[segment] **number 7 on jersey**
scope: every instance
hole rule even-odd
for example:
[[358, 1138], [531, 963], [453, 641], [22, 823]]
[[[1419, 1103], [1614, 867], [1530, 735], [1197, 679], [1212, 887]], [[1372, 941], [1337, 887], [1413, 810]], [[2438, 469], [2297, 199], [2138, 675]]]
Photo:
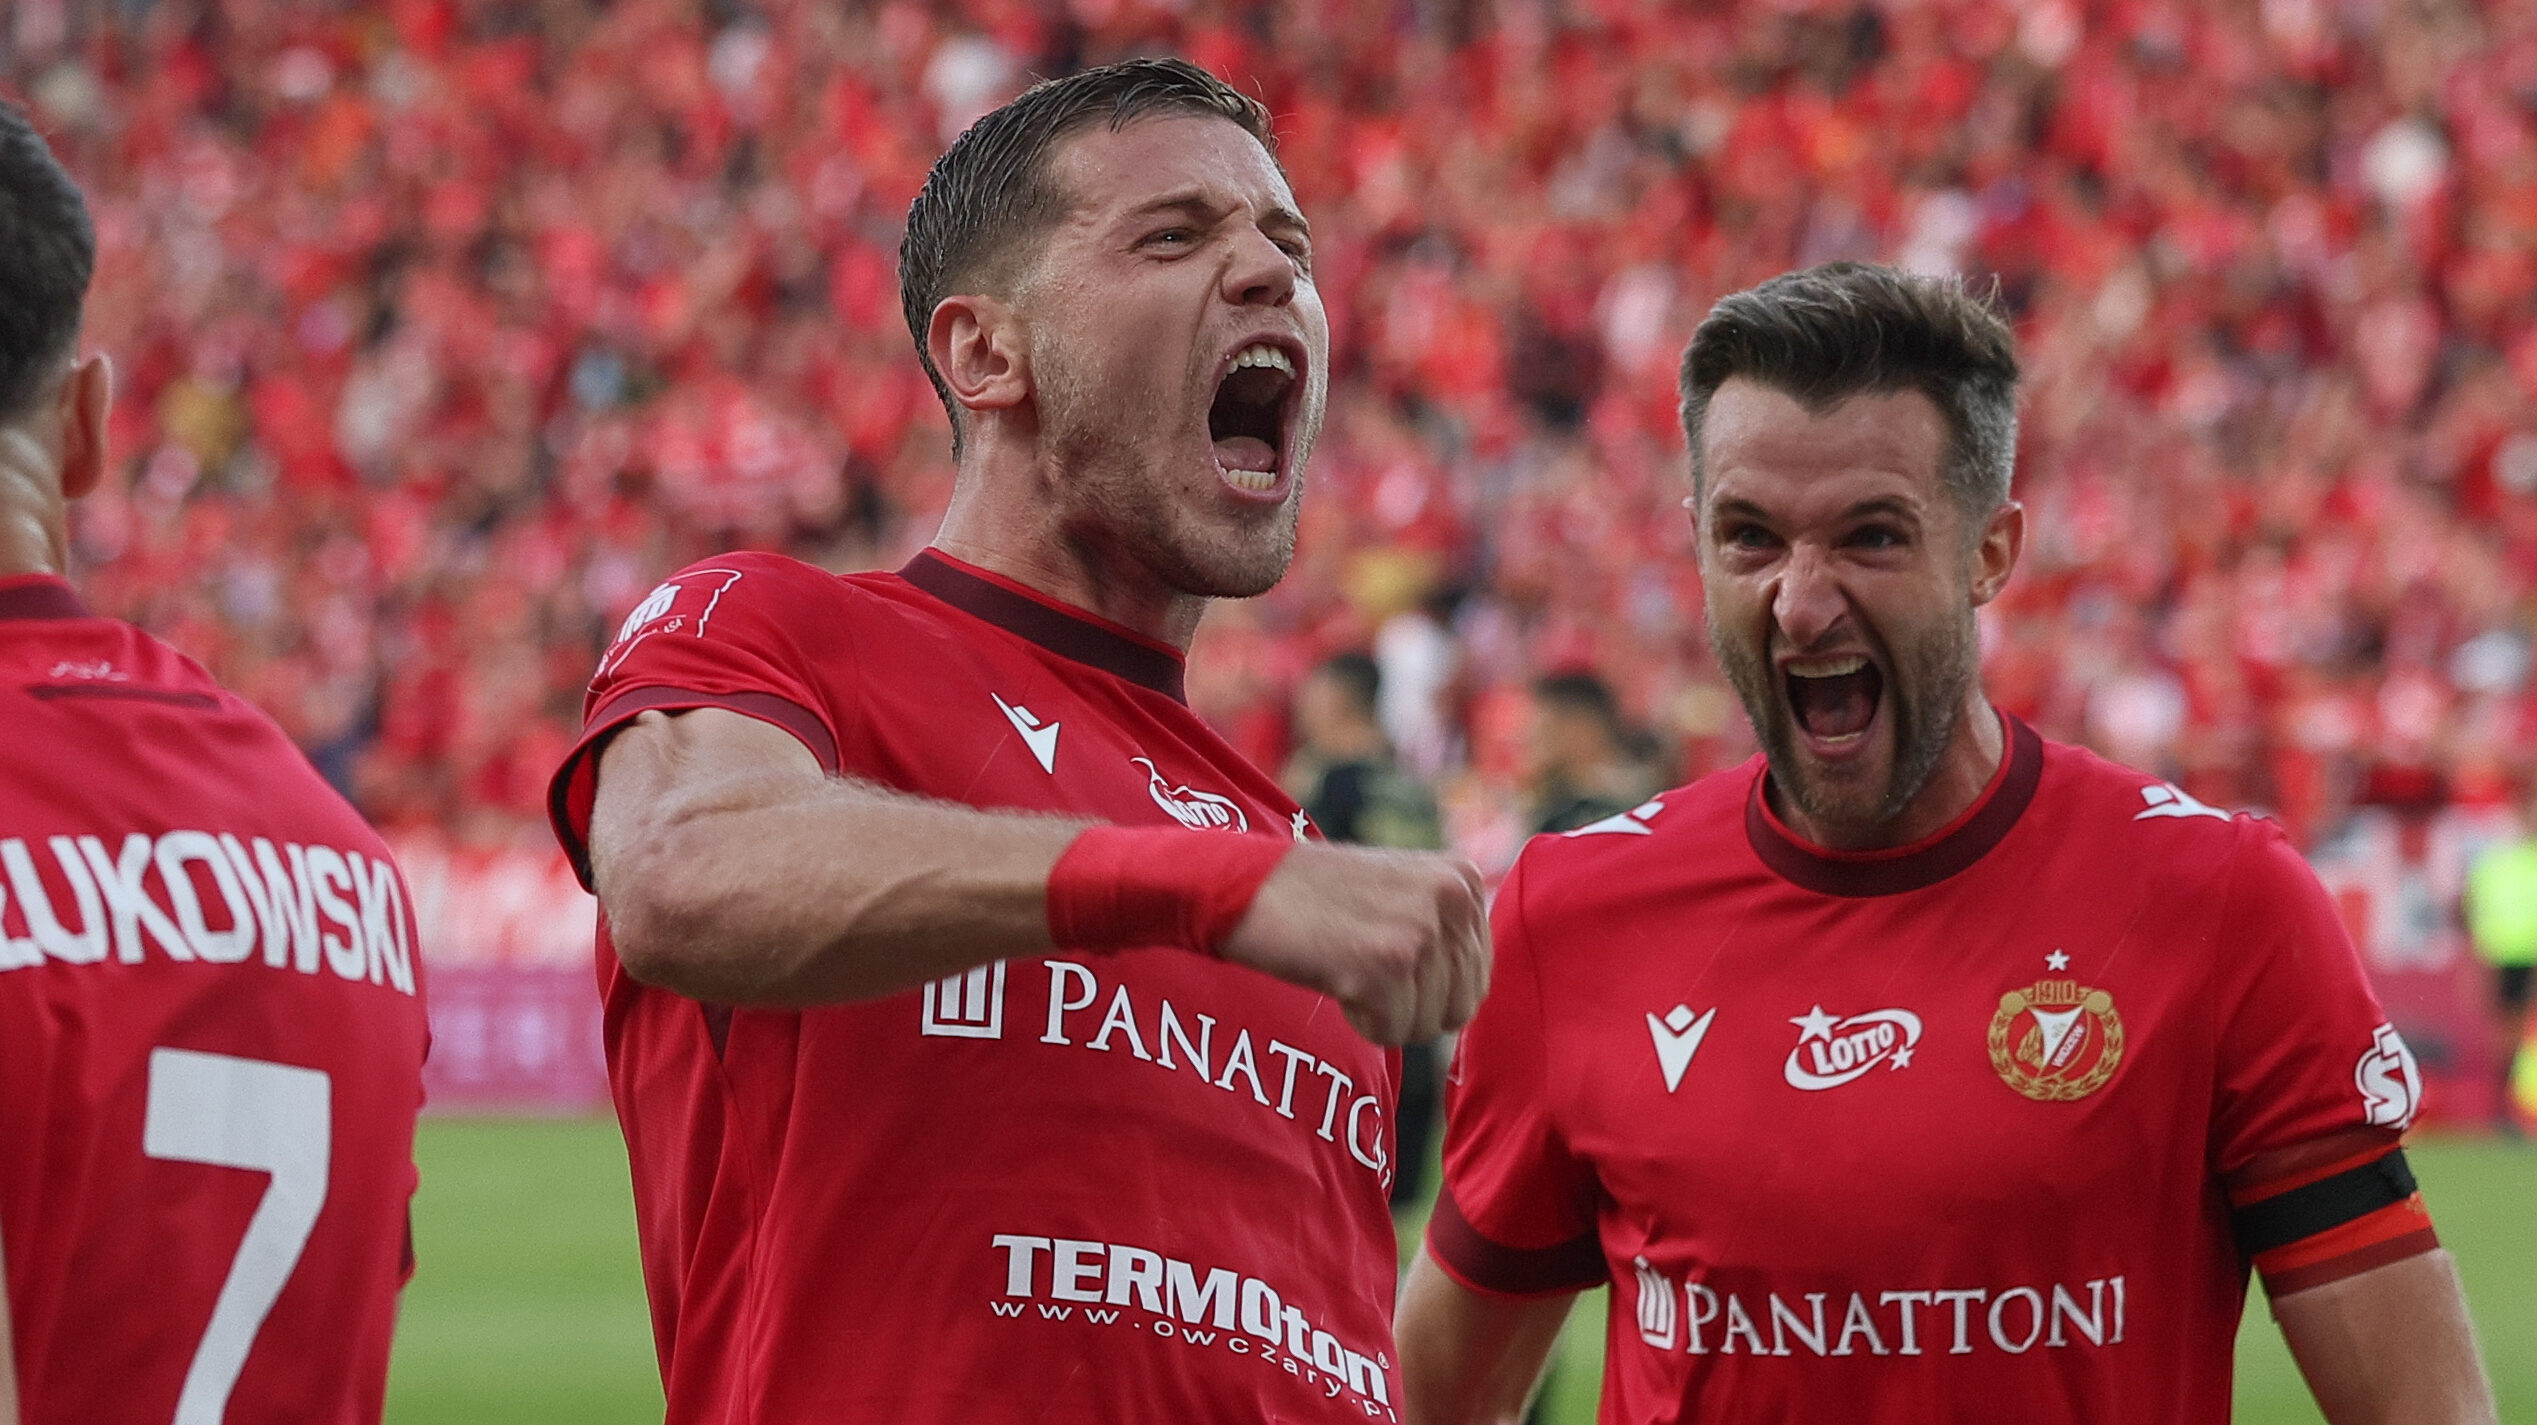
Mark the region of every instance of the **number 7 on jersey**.
[[323, 1071], [225, 1055], [161, 1047], [152, 1050], [143, 1146], [150, 1158], [266, 1172], [271, 1181], [245, 1232], [185, 1377], [172, 1425], [219, 1425], [252, 1344], [307, 1244], [328, 1193], [331, 1142], [331, 1079]]

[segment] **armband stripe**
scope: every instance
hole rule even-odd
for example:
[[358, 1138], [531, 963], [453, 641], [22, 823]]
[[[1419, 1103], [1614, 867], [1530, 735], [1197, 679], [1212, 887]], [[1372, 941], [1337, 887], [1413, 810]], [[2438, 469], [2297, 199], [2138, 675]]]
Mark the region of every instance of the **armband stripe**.
[[2265, 1254], [2334, 1229], [2415, 1196], [2418, 1186], [2400, 1147], [2357, 1166], [2237, 1207], [2233, 1214], [2234, 1232], [2242, 1251], [2250, 1258], [2262, 1258]]
[[2410, 1199], [2314, 1239], [2275, 1251], [2256, 1263], [2270, 1297], [2279, 1298], [2438, 1248], [2440, 1241], [2418, 1199]]
[[1510, 1247], [1485, 1237], [1467, 1220], [1448, 1188], [1440, 1188], [1427, 1229], [1427, 1242], [1432, 1258], [1460, 1283], [1475, 1290], [1501, 1295], [1530, 1296], [1602, 1286], [1608, 1277], [1598, 1236], [1592, 1230], [1568, 1241], [1537, 1248]]

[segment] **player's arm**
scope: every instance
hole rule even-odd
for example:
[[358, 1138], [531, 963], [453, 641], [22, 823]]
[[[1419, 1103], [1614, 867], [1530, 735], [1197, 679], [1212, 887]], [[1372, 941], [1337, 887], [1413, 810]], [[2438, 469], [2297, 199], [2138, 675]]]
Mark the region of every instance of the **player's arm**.
[[[1085, 823], [940, 803], [829, 775], [792, 734], [744, 714], [706, 707], [676, 715], [643, 712], [604, 746], [587, 838], [592, 874], [620, 958], [635, 979], [714, 1003], [799, 1006], [877, 997], [1000, 959], [1052, 951], [1050, 874], [1087, 828]], [[1287, 848], [1230, 925], [1206, 950], [1334, 997], [1361, 1033], [1384, 1043], [1420, 1039], [1465, 1022], [1487, 984], [1486, 932], [1478, 873], [1456, 858], [1300, 844]], [[1225, 890], [1193, 865], [1186, 886], [1195, 917]], [[1140, 866], [1141, 879], [1169, 882], [1175, 866]]]
[[1537, 1296], [1500, 1295], [1473, 1290], [1452, 1278], [1423, 1249], [1410, 1269], [1399, 1306], [1396, 1328], [1408, 1425], [1515, 1425], [1524, 1418], [1525, 1407], [1577, 1296], [1573, 1291]]
[[2432, 1250], [2274, 1299], [2271, 1310], [2326, 1419], [2335, 1425], [2489, 1425], [2498, 1418], [2491, 1388], [2481, 1363], [2454, 1260], [2445, 1250]]

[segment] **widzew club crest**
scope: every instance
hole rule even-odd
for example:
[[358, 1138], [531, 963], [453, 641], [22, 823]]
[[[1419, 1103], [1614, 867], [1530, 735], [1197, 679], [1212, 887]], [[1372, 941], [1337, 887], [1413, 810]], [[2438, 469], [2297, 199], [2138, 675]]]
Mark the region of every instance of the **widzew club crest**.
[[2003, 995], [1989, 1030], [1988, 1045], [1992, 1065], [2004, 1082], [2025, 1096], [2042, 1102], [2066, 1102], [2083, 1098], [2104, 1086], [2116, 1071], [2124, 1050], [2124, 1031], [2109, 992], [2066, 979], [2047, 979]]

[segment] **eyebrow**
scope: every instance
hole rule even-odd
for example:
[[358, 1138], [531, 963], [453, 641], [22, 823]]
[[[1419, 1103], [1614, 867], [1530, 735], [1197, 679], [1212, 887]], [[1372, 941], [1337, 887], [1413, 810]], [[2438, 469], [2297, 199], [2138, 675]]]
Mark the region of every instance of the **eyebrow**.
[[[1211, 223], [1221, 221], [1239, 206], [1213, 200], [1201, 190], [1192, 189], [1168, 194], [1132, 208], [1126, 215], [1131, 221], [1176, 212], [1204, 219]], [[1263, 228], [1288, 228], [1310, 237], [1310, 224], [1299, 212], [1282, 203], [1275, 203], [1262, 213], [1260, 223]]]
[[[1920, 517], [1918, 507], [1900, 497], [1887, 495], [1875, 497], [1854, 503], [1840, 512], [1838, 519], [1854, 521], [1882, 515], [1917, 524]], [[1774, 522], [1772, 514], [1754, 501], [1731, 497], [1710, 507], [1713, 515], [1742, 517], [1766, 523]]]

